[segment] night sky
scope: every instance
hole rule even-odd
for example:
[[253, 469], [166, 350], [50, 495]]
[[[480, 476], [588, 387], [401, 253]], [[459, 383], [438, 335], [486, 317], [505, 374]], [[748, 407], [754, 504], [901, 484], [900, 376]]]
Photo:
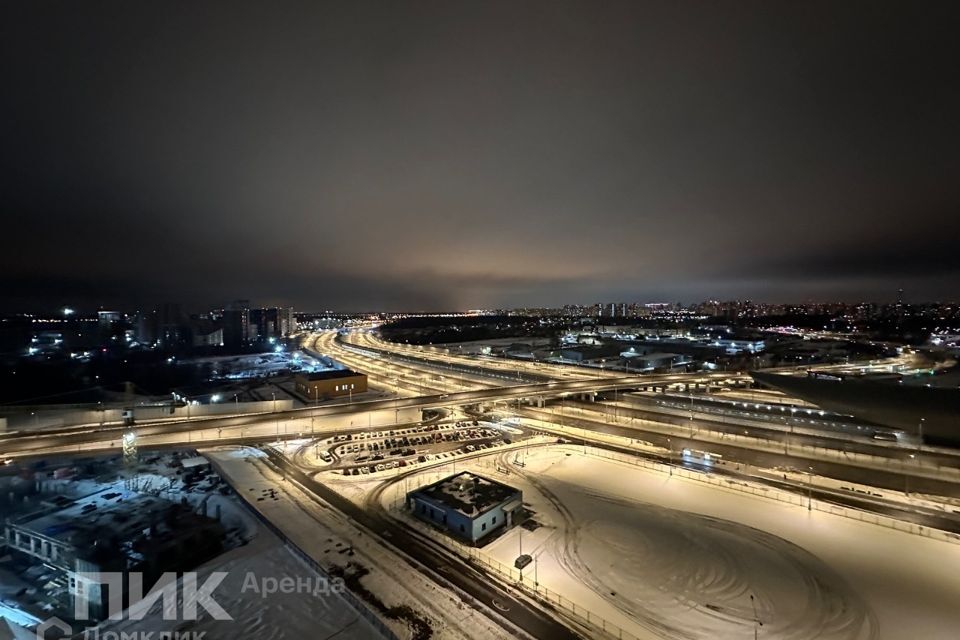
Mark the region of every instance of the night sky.
[[22, 0], [0, 8], [0, 197], [4, 240], [0, 260], [1, 310], [51, 309], [63, 304], [132, 308], [170, 300], [201, 309], [236, 298], [313, 310], [429, 310], [595, 302], [748, 298], [771, 301], [893, 299], [901, 286], [908, 300], [960, 299], [960, 21], [952, 2], [627, 2], [339, 2], [335, 3], [49, 2]]

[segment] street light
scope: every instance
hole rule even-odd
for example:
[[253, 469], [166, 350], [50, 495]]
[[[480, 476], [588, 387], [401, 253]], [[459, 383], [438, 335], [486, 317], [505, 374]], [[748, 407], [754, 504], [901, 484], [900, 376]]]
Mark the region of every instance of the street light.
[[669, 475], [672, 476], [673, 469], [672, 448], [672, 442], [670, 437], [667, 437], [668, 449], [668, 465]]

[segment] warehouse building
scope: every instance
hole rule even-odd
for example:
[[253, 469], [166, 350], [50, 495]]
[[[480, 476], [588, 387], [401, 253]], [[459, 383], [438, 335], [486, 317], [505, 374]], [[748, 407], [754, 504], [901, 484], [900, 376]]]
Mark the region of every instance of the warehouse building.
[[352, 395], [368, 391], [367, 375], [347, 369], [335, 369], [324, 371], [298, 374], [295, 378], [295, 392], [308, 400], [315, 400]]
[[407, 504], [415, 516], [442, 528], [455, 537], [474, 543], [502, 528], [510, 528], [522, 507], [522, 491], [469, 472], [462, 472], [408, 493]]

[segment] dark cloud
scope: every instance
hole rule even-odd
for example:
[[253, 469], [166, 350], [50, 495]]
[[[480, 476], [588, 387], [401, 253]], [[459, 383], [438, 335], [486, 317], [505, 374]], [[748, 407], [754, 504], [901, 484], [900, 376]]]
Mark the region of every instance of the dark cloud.
[[0, 14], [4, 94], [0, 107], [0, 202], [7, 248], [0, 256], [4, 308], [75, 303], [133, 305], [163, 297], [202, 307], [238, 297], [318, 309], [434, 309], [635, 299], [891, 297], [901, 282], [918, 296], [960, 296], [953, 247], [960, 217], [960, 85], [951, 81], [959, 51], [949, 3], [772, 3], [554, 2], [468, 2], [231, 4], [11, 3]]

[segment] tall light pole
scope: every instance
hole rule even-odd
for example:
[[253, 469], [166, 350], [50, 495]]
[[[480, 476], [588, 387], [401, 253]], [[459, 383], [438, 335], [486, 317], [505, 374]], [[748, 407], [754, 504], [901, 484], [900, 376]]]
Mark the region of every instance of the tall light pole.
[[[518, 526], [517, 525], [519, 548], [519, 556], [521, 557], [523, 556], [522, 543], [522, 527]], [[522, 565], [519, 570], [520, 572], [520, 581], [522, 584], [523, 578], [523, 570]]]
[[534, 564], [535, 570], [534, 568], [535, 576], [535, 592], [538, 587], [538, 559], [539, 553], [538, 553], [534, 555]]
[[668, 451], [668, 465], [669, 475], [672, 476], [673, 469], [672, 446], [672, 442], [670, 437], [667, 437]]

